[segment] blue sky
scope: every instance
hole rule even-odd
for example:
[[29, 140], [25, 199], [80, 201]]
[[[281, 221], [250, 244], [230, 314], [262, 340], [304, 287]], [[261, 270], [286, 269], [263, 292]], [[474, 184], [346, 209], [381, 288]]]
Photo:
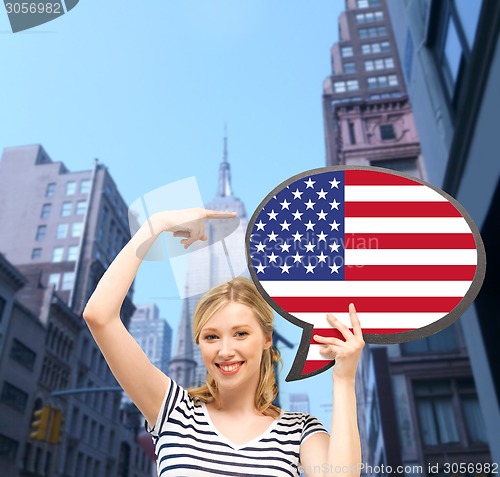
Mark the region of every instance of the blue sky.
[[[91, 169], [95, 157], [107, 166], [127, 204], [153, 189], [189, 176], [196, 176], [204, 200], [208, 202], [216, 193], [218, 168], [221, 159], [224, 124], [228, 123], [229, 151], [234, 193], [245, 203], [248, 216], [274, 187], [295, 174], [325, 165], [325, 153], [321, 103], [322, 83], [331, 70], [329, 51], [338, 34], [337, 18], [344, 5], [344, 0], [316, 0], [312, 2], [293, 0], [151, 0], [136, 2], [112, 0], [97, 2], [82, 0], [73, 10], [54, 21], [28, 31], [12, 34], [6, 13], [0, 12], [0, 41], [2, 125], [0, 135], [0, 148], [37, 143], [42, 144], [54, 161], [62, 161], [72, 171]], [[150, 262], [142, 265], [136, 283], [135, 303], [150, 301], [153, 296], [177, 295], [168, 265]], [[285, 407], [290, 393], [305, 391], [310, 395], [312, 411], [329, 427], [328, 405], [331, 401], [331, 370], [318, 377], [281, 386]], [[158, 301], [162, 314], [175, 330], [179, 319], [181, 299]], [[296, 344], [301, 339], [297, 329], [278, 316], [277, 328]], [[292, 364], [294, 352], [285, 352], [282, 379]]]

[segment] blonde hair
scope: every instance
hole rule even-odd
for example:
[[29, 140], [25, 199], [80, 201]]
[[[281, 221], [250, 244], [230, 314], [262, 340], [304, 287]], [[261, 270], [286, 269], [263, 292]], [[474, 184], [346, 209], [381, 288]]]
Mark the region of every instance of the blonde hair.
[[[251, 308], [260, 325], [265, 336], [271, 336], [273, 332], [273, 313], [272, 309], [260, 294], [251, 280], [242, 277], [238, 277], [230, 281], [214, 288], [207, 292], [199, 301], [194, 312], [193, 328], [194, 340], [198, 345], [202, 328], [212, 316], [230, 302], [243, 304]], [[274, 368], [276, 364], [282, 364], [279, 350], [273, 345], [263, 351], [260, 370], [260, 378], [255, 397], [255, 408], [264, 415], [276, 418], [280, 413], [280, 409], [272, 404], [278, 393]], [[207, 372], [206, 383], [198, 388], [189, 389], [188, 392], [197, 404], [218, 401], [218, 395], [217, 384], [211, 375]]]

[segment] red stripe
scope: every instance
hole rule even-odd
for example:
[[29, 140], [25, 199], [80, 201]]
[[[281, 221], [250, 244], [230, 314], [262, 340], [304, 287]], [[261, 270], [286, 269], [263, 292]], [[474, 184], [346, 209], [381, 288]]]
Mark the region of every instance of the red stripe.
[[302, 371], [302, 374], [306, 374], [319, 370], [324, 367], [329, 365], [333, 362], [330, 360], [307, 360], [304, 365], [304, 367]]
[[358, 313], [379, 312], [414, 312], [418, 313], [433, 312], [449, 312], [461, 301], [463, 297], [325, 297], [322, 296], [318, 297], [271, 297], [281, 308], [292, 314], [295, 313], [316, 313], [314, 312], [327, 313], [336, 312], [339, 310], [347, 310], [350, 303], [354, 303]]
[[384, 173], [376, 171], [362, 170], [344, 170], [344, 180], [346, 186], [357, 185], [409, 185], [422, 186], [422, 184], [409, 179], [388, 173]]
[[346, 217], [462, 217], [461, 213], [449, 202], [345, 202], [344, 208]]
[[475, 249], [475, 243], [474, 236], [469, 233], [445, 234], [434, 234], [430, 233], [426, 234], [406, 234], [402, 233], [386, 234], [352, 233], [346, 233], [344, 237], [345, 242], [344, 245], [345, 249]]
[[427, 280], [432, 281], [438, 281], [473, 280], [476, 270], [476, 265], [372, 265], [358, 266], [348, 265], [344, 267], [344, 279], [347, 281], [369, 280], [380, 281], [408, 280], [415, 281]]
[[[370, 334], [391, 334], [411, 331], [416, 328], [362, 328], [363, 335]], [[338, 329], [334, 328], [313, 328], [313, 336], [316, 334], [325, 337], [333, 337], [341, 339], [342, 341], [346, 341], [342, 334]], [[319, 342], [318, 342], [311, 338], [310, 344], [324, 344]], [[354, 329], [349, 328], [352, 333]]]

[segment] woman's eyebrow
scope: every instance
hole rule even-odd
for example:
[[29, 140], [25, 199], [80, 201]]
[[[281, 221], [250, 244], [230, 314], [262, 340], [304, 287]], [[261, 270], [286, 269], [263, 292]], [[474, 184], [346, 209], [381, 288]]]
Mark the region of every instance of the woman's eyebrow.
[[[246, 324], [239, 324], [241, 325], [236, 325], [231, 328], [231, 330], [234, 330], [240, 328], [246, 327], [250, 328], [250, 325]], [[202, 332], [213, 332], [220, 331], [216, 328], [206, 328], [202, 329]]]

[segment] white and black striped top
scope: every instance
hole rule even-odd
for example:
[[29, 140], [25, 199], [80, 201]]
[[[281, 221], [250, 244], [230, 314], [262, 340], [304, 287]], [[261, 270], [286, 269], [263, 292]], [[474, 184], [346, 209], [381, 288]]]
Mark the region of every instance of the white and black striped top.
[[306, 413], [280, 411], [281, 415], [276, 419], [262, 435], [243, 445], [236, 445], [219, 433], [213, 424], [205, 405], [196, 406], [187, 391], [171, 380], [171, 385], [167, 391], [155, 425], [152, 429], [148, 429], [152, 436], [156, 447], [158, 476], [193, 477], [206, 476], [255, 477], [261, 476], [272, 477], [290, 477], [299, 476], [299, 451], [301, 443], [314, 433], [327, 431], [317, 418]]

